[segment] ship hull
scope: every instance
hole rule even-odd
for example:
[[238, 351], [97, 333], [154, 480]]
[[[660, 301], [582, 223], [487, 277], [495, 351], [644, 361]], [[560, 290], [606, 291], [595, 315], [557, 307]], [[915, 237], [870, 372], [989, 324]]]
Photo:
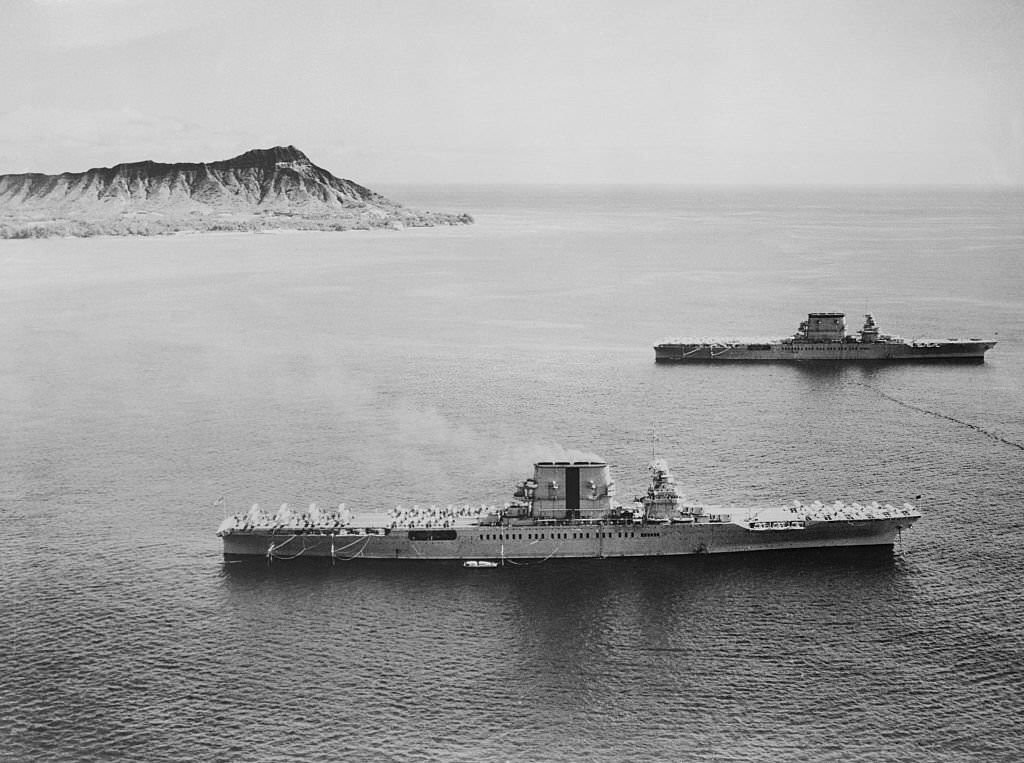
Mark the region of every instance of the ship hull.
[[827, 342], [747, 344], [737, 343], [706, 344], [670, 343], [659, 344], [655, 348], [656, 363], [779, 362], [802, 362], [821, 363], [938, 362], [983, 363], [985, 352], [995, 345], [995, 341], [966, 341], [959, 342], [910, 343], [894, 342]]
[[736, 522], [709, 522], [653, 523], [622, 525], [553, 525], [469, 526], [440, 531], [407, 529], [297, 533], [284, 530], [258, 530], [236, 531], [223, 535], [223, 550], [226, 557], [264, 557], [283, 560], [304, 557], [422, 560], [544, 560], [555, 558], [593, 558], [671, 556], [819, 548], [871, 546], [893, 546], [902, 531], [911, 527], [917, 516], [880, 519], [811, 521], [783, 529], [754, 529]]

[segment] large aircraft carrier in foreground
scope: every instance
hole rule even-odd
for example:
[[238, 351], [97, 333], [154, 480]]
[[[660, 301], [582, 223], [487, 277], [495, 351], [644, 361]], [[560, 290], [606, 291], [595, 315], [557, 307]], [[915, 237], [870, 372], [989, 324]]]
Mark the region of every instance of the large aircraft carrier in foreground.
[[502, 507], [404, 507], [378, 514], [354, 514], [343, 506], [326, 512], [314, 506], [298, 513], [284, 506], [272, 515], [257, 508], [226, 518], [218, 530], [226, 557], [369, 559], [460, 560], [467, 566], [487, 566], [556, 558], [639, 557], [857, 546], [890, 546], [922, 515], [910, 504], [796, 502], [783, 506], [714, 507], [683, 501], [665, 462], [657, 459], [650, 467], [650, 483], [646, 494], [625, 505], [617, 503], [609, 466], [600, 461], [551, 461], [535, 463], [533, 477], [518, 484], [513, 500]]

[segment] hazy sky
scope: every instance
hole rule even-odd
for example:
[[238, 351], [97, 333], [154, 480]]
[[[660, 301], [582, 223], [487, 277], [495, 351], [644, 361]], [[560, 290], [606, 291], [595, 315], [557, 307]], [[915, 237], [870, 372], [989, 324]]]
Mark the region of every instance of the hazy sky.
[[293, 143], [333, 173], [368, 184], [412, 182], [1024, 184], [1024, 0], [621, 0], [512, 1], [464, 0], [0, 0], [0, 172], [81, 170], [126, 161], [213, 161], [256, 147]]

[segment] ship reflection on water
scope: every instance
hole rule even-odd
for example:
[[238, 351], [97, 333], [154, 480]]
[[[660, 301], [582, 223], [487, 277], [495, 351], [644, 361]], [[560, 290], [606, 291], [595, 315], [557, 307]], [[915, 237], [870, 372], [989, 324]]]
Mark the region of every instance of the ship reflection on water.
[[[363, 561], [344, 563], [313, 559], [283, 563], [262, 560], [222, 565], [222, 606], [230, 611], [239, 629], [257, 631], [266, 645], [302, 638], [316, 648], [317, 661], [329, 669], [332, 684], [341, 687], [362, 686], [369, 674], [389, 692], [403, 684], [410, 696], [432, 696], [440, 682], [457, 696], [461, 687], [488, 687], [480, 702], [516, 712], [515, 728], [547, 729], [571, 716], [584, 726], [576, 713], [591, 712], [618, 717], [617, 702], [630, 703], [633, 722], [654, 697], [678, 696], [688, 706], [721, 713], [742, 712], [766, 719], [774, 710], [744, 707], [749, 676], [815, 682], [815, 696], [828, 696], [832, 666], [856, 662], [864, 641], [896, 642], [901, 624], [900, 607], [910, 581], [902, 555], [886, 548], [810, 550], [673, 558], [566, 560], [482, 570], [464, 568], [456, 562]], [[809, 712], [807, 700], [796, 698], [793, 707]], [[695, 728], [678, 732], [696, 737], [709, 731]], [[290, 616], [301, 610], [301, 622]]]

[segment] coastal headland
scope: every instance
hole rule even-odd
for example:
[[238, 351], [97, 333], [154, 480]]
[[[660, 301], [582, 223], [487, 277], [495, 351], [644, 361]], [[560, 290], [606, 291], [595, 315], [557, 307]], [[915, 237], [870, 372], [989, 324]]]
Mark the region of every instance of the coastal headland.
[[54, 236], [157, 235], [186, 232], [298, 230], [341, 231], [472, 224], [471, 215], [410, 209], [351, 180], [340, 178], [313, 163], [304, 153], [293, 146], [278, 147], [250, 150], [234, 158], [206, 163], [162, 163], [143, 161], [56, 175], [29, 173], [0, 175], [0, 238], [42, 238]]

